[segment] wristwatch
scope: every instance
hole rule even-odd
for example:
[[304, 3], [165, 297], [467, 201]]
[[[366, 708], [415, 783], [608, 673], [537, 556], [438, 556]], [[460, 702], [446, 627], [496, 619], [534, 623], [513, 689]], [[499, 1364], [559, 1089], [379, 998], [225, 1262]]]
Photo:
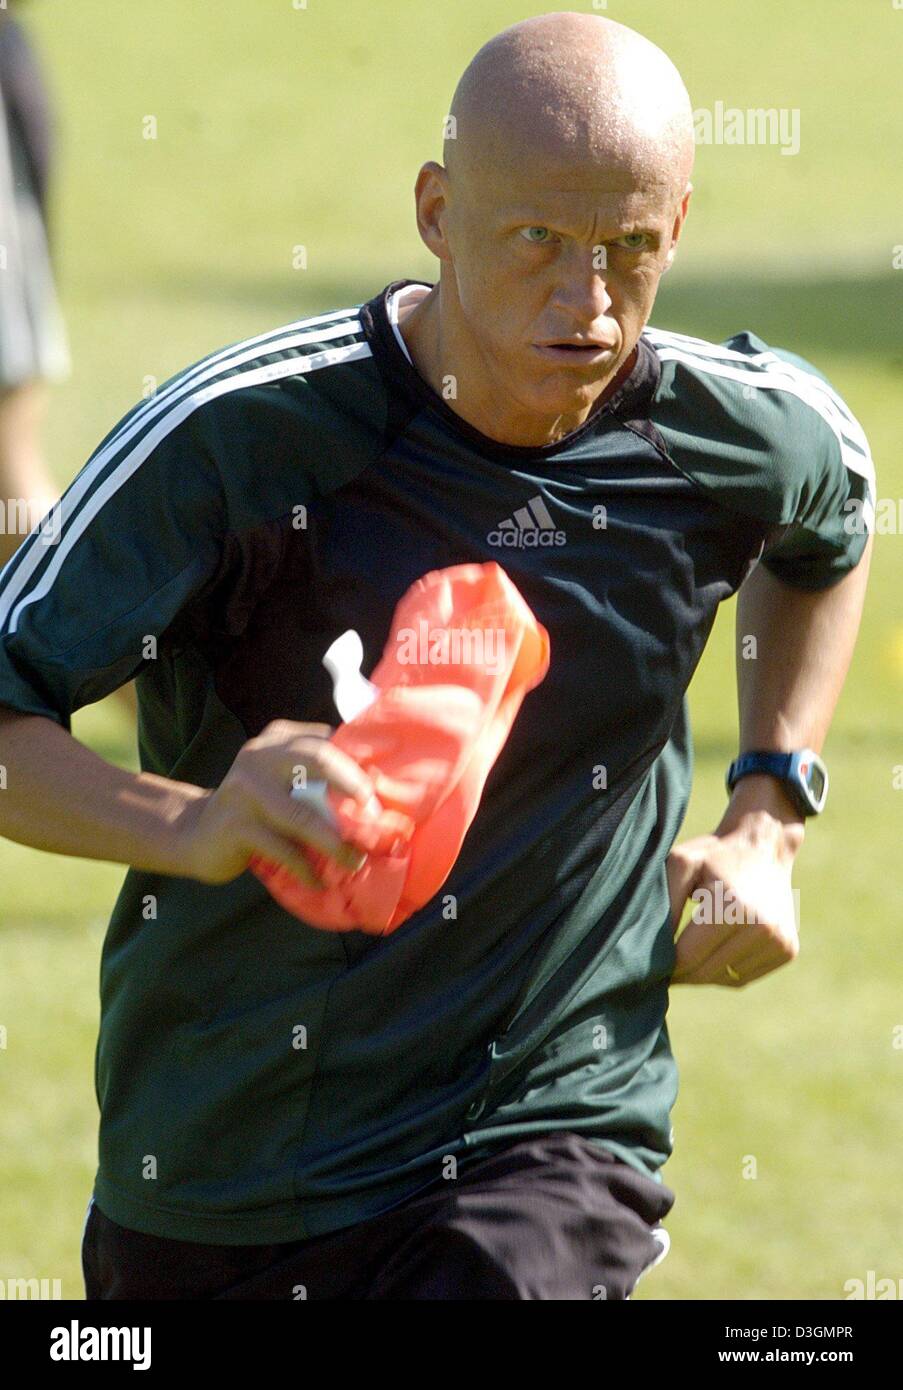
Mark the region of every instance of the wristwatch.
[[804, 818], [821, 813], [826, 802], [828, 787], [828, 773], [825, 763], [812, 749], [807, 748], [794, 752], [784, 752], [753, 750], [743, 753], [731, 763], [727, 773], [726, 784], [729, 792], [742, 777], [754, 774], [767, 774], [779, 780], [796, 808]]

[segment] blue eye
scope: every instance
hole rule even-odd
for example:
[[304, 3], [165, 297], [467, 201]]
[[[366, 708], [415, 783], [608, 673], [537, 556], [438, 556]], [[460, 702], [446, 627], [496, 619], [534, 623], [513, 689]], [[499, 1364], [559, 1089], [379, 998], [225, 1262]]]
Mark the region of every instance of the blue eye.
[[534, 226], [521, 229], [520, 234], [527, 240], [534, 244], [545, 244], [551, 236], [549, 229], [541, 226]]

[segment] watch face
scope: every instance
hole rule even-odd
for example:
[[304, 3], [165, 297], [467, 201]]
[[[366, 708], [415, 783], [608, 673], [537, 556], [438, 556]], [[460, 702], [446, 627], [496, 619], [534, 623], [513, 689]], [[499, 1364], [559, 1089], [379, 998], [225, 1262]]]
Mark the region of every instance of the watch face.
[[801, 771], [816, 801], [820, 801], [825, 789], [825, 778], [822, 770], [819, 766], [812, 764], [802, 764]]

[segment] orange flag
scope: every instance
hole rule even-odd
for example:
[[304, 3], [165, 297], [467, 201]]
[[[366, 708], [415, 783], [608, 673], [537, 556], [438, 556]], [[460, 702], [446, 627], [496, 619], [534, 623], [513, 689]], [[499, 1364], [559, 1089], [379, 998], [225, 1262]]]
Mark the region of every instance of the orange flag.
[[525, 695], [542, 681], [549, 667], [549, 638], [516, 588], [497, 562], [465, 564], [428, 573], [413, 584], [398, 604], [383, 655], [371, 678], [375, 699], [363, 712], [337, 728], [331, 740], [366, 771], [374, 784], [375, 798], [366, 806], [330, 787], [325, 800], [340, 836], [368, 854], [356, 872], [343, 867], [306, 845], [301, 849], [323, 880], [322, 888], [305, 885], [288, 870], [256, 854], [249, 865], [283, 908], [310, 924], [327, 929], [389, 934], [435, 895], [450, 873], [478, 807], [487, 776], [500, 753]]

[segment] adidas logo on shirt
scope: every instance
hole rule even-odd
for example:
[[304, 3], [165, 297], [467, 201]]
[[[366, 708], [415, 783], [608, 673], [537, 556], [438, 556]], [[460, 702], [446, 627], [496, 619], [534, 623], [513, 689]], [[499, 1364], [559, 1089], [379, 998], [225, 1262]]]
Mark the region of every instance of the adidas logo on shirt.
[[565, 532], [557, 529], [541, 495], [537, 495], [514, 513], [512, 518], [506, 519], [499, 523], [498, 527], [489, 532], [487, 540], [490, 545], [508, 548], [534, 548], [540, 546], [558, 546], [566, 544]]

